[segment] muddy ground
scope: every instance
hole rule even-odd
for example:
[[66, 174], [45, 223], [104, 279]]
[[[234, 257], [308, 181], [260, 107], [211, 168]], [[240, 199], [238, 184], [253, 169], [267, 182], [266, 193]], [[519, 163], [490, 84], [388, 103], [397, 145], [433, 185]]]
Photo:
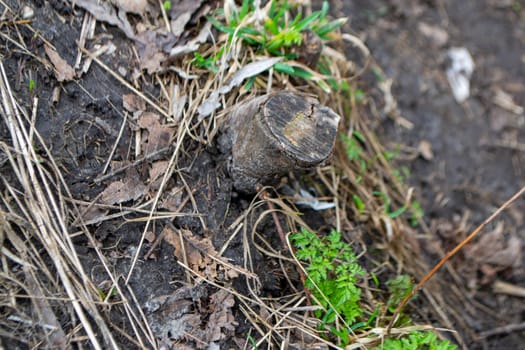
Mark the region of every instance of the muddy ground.
[[[448, 248], [491, 213], [494, 209], [524, 185], [524, 155], [521, 146], [525, 135], [523, 109], [514, 112], [495, 103], [495, 95], [499, 89], [510, 95], [517, 106], [525, 106], [525, 14], [523, 1], [498, 2], [494, 1], [399, 1], [353, 1], [341, 6], [341, 13], [350, 17], [349, 29], [363, 38], [387, 76], [393, 80], [392, 91], [397, 100], [401, 115], [413, 123], [413, 129], [409, 130], [392, 121], [385, 121], [382, 134], [384, 142], [400, 143], [417, 149], [422, 142], [429, 142], [434, 155], [428, 160], [421, 156], [406, 162], [412, 173], [410, 180], [422, 197], [427, 221]], [[525, 305], [523, 298], [492, 293], [493, 281], [500, 280], [522, 286], [525, 278], [524, 260], [516, 262], [515, 269], [501, 268], [496, 271], [484, 268], [481, 255], [472, 268], [476, 257], [461, 254], [450, 263], [456, 268], [465, 284], [465, 291], [474, 308], [470, 309], [457, 305], [457, 313], [465, 320], [454, 324], [466, 334], [468, 348], [501, 349], [518, 348], [524, 344], [525, 330], [506, 332], [483, 339], [474, 340], [479, 333], [508, 324], [523, 324], [525, 317]], [[471, 97], [461, 105], [455, 101], [445, 74], [448, 62], [446, 52], [450, 47], [466, 47], [471, 54], [476, 65], [471, 82]], [[522, 199], [515, 207], [514, 213], [501, 220], [505, 226], [501, 233], [507, 241], [513, 236], [522, 248], [525, 237], [522, 213], [525, 207]]]
[[[392, 79], [392, 93], [398, 104], [399, 114], [413, 125], [411, 129], [386, 115], [376, 130], [389, 149], [400, 149], [400, 162], [410, 168], [410, 182], [420, 197], [429, 229], [422, 241], [427, 248], [429, 262], [435, 262], [506, 199], [524, 185], [524, 113], [494, 99], [500, 90], [518, 107], [525, 105], [525, 1], [423, 1], [398, 0], [394, 1], [333, 1], [333, 14], [350, 18], [343, 30], [359, 35], [370, 49], [376, 64], [384, 70], [384, 79]], [[102, 192], [120, 177], [129, 180], [128, 187], [138, 189], [137, 198], [143, 197], [146, 204], [160, 184], [153, 181], [145, 188], [137, 186], [153, 176], [150, 165], [169, 160], [172, 149], [162, 139], [173, 137], [173, 130], [153, 127], [156, 118], [134, 122], [133, 128], [146, 128], [159, 139], [147, 140], [158, 153], [112, 177], [101, 177], [114, 144], [118, 140], [113, 159], [123, 163], [114, 163], [107, 173], [124, 167], [132, 151], [132, 128], [120, 129], [124, 119], [123, 98], [130, 91], [96, 63], [77, 81], [58, 83], [52, 71], [26, 52], [43, 57], [45, 43], [29, 29], [4, 26], [2, 32], [20, 38], [27, 46], [22, 50], [5, 37], [1, 37], [3, 64], [19, 99], [29, 111], [33, 97], [39, 97], [39, 109], [36, 125], [62, 168], [74, 198], [88, 203], [105, 193], [107, 206], [103, 215], [116, 214], [121, 208], [112, 206], [119, 194]], [[524, 201], [520, 200], [513, 210], [488, 227], [493, 239], [459, 254], [450, 264], [462, 283], [451, 299], [451, 310], [445, 310], [465, 342], [462, 346], [469, 349], [518, 349], [525, 343], [525, 304], [522, 297], [493, 292], [495, 282], [500, 281], [523, 287], [525, 258], [520, 256], [525, 234], [523, 218]], [[203, 284], [198, 288], [187, 288], [188, 272], [174, 262], [173, 244], [163, 241], [157, 247], [155, 237], [173, 234], [167, 223], [151, 225], [151, 240], [146, 240], [143, 251], [152, 253], [141, 257], [130, 279], [130, 284], [140, 305], [144, 306], [153, 331], [169, 339], [177, 330], [225, 347], [242, 347], [249, 325], [238, 308], [231, 309], [230, 300], [215, 287]], [[182, 212], [188, 215], [173, 219], [173, 229], [185, 233], [203, 250], [211, 249], [207, 240], [191, 238], [191, 230], [210, 238], [217, 250], [226, 243], [231, 234], [224, 230], [250, 203], [251, 197], [234, 192], [224, 170], [224, 156], [212, 146], [205, 149], [189, 146], [184, 151], [191, 155], [181, 160], [184, 177], [169, 179], [167, 186], [171, 191], [160, 198], [160, 210]], [[36, 11], [32, 27], [54, 45], [61, 57], [71, 63], [75, 62], [83, 12], [62, 1], [7, 1], [18, 12], [27, 4]], [[101, 212], [91, 213], [94, 223], [90, 228], [101, 246], [113, 248], [111, 259], [116, 275], [126, 278], [144, 228], [143, 221], [132, 221], [144, 213], [129, 211], [125, 226], [118, 221], [101, 220]], [[447, 65], [446, 52], [451, 47], [467, 47], [476, 64], [471, 83], [471, 97], [462, 104], [455, 102], [445, 75]], [[137, 58], [129, 41], [121, 31], [107, 25], [91, 44], [115, 43], [117, 52], [104, 61], [129, 81], [136, 79]], [[280, 270], [255, 253], [256, 270], [263, 276], [264, 295], [279, 295], [284, 276], [267, 272]], [[103, 286], [106, 278], [100, 266], [92, 266], [97, 257], [86, 240], [80, 236], [75, 242], [86, 269]], [[195, 328], [182, 330], [164, 324], [159, 305], [167, 305]], [[233, 263], [242, 265], [241, 237], [235, 236], [224, 255]], [[505, 252], [516, 252], [516, 243], [521, 261], [503, 262], [494, 257], [494, 247]], [[141, 84], [147, 96], [154, 99], [160, 92], [143, 78]], [[26, 348], [23, 343], [5, 337], [6, 348]], [[180, 195], [187, 188], [194, 189], [195, 203]], [[486, 332], [508, 325], [522, 326], [490, 334]], [[120, 328], [126, 329], [125, 318], [113, 315]], [[216, 276], [228, 273], [217, 267], [215, 271], [202, 271]], [[60, 99], [53, 101], [54, 89], [60, 90]], [[1, 137], [7, 139], [7, 131], [2, 124]], [[363, 78], [362, 89], [367, 93], [367, 81]], [[445, 280], [453, 278], [445, 273], [438, 277]], [[123, 336], [119, 343], [129, 344]], [[36, 87], [28, 89], [31, 80]]]

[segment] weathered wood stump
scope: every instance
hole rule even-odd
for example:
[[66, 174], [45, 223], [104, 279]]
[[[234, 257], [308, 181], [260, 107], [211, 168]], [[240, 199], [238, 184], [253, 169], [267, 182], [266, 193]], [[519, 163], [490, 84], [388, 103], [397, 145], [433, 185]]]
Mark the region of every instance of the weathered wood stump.
[[281, 91], [262, 96], [240, 104], [228, 115], [222, 126], [223, 136], [220, 141], [223, 151], [231, 152], [231, 161], [229, 165], [229, 171], [237, 190], [249, 193], [255, 191], [257, 186], [271, 184], [290, 171], [300, 169], [315, 167], [327, 160], [332, 153], [336, 137], [338, 124], [340, 117], [328, 107], [323, 106], [314, 98], [308, 95], [292, 92]]

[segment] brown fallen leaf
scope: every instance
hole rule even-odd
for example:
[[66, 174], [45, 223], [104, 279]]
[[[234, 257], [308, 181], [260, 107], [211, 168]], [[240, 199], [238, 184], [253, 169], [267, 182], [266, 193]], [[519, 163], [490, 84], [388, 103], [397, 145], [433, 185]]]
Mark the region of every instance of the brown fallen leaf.
[[120, 10], [125, 12], [126, 13], [130, 13], [138, 15], [143, 16], [145, 15], [149, 7], [149, 4], [147, 0], [111, 0], [111, 2], [115, 4]]
[[522, 246], [521, 239], [514, 236], [509, 238], [505, 245], [503, 249], [495, 251], [490, 255], [485, 258], [486, 262], [491, 264], [508, 267], [516, 267], [520, 265], [522, 261]]
[[159, 203], [159, 208], [162, 208], [167, 209], [172, 212], [176, 212], [176, 211], [180, 210], [180, 207], [183, 202], [182, 199], [183, 190], [179, 187], [179, 188], [176, 187], [171, 189], [168, 193], [165, 192], [160, 204]]
[[150, 74], [166, 70], [165, 69], [164, 63], [167, 62], [167, 54], [176, 41], [177, 41], [175, 37], [171, 32], [167, 32], [164, 28], [149, 29], [142, 25], [138, 25], [137, 28], [138, 32], [136, 38], [136, 45], [139, 56], [140, 68], [147, 71]]
[[137, 112], [141, 112], [145, 110], [146, 108], [146, 104], [144, 100], [138, 96], [130, 93], [131, 94], [127, 94], [123, 95], [123, 107], [128, 111], [132, 113]]
[[[174, 254], [180, 262], [186, 262], [189, 268], [196, 273], [202, 274], [211, 279], [219, 278], [229, 280], [237, 277], [242, 274], [249, 278], [257, 278], [257, 276], [244, 268], [229, 262], [224, 258], [219, 256], [210, 239], [206, 237], [200, 238], [194, 235], [190, 230], [182, 229], [178, 232], [166, 225], [162, 233], [164, 240], [175, 248]], [[184, 244], [183, 246], [179, 235], [182, 235]]]
[[162, 176], [164, 175], [168, 168], [169, 162], [170, 161], [157, 161], [152, 163], [149, 174], [149, 181], [152, 182], [158, 179]]
[[185, 27], [192, 17], [195, 12], [200, 8], [202, 4], [202, 0], [181, 0], [174, 3], [170, 9], [171, 27], [173, 34], [178, 37], [185, 31]]
[[206, 342], [215, 342], [224, 339], [229, 335], [233, 334], [238, 323], [236, 322], [231, 310], [235, 303], [235, 301], [232, 294], [225, 290], [222, 289], [210, 296], [211, 302], [210, 308], [212, 312], [206, 325]]
[[135, 34], [124, 12], [118, 14], [115, 8], [109, 1], [89, 0], [75, 0], [74, 4], [84, 9], [90, 13], [99, 21], [107, 23], [116, 26], [123, 31], [128, 38], [133, 39], [135, 38]]
[[149, 189], [150, 191], [154, 191], [159, 189], [164, 175], [167, 172], [169, 163], [168, 161], [156, 161], [154, 162], [153, 162], [149, 171]]
[[146, 193], [147, 188], [141, 181], [135, 168], [131, 167], [126, 171], [126, 175], [124, 179], [113, 182], [101, 193], [101, 202], [105, 204], [118, 204], [132, 200], [136, 200]]
[[142, 149], [145, 156], [158, 150], [169, 146], [174, 132], [174, 128], [161, 124], [159, 115], [151, 112], [144, 112], [139, 118], [137, 122], [139, 127], [147, 132], [143, 134], [142, 143]]
[[521, 239], [515, 236], [512, 236], [506, 240], [503, 234], [504, 225], [500, 222], [496, 226], [494, 230], [484, 235], [477, 241], [468, 246], [465, 247], [465, 254], [478, 263], [495, 265], [505, 267], [512, 267], [521, 264], [522, 256], [522, 252]]
[[60, 82], [73, 80], [75, 76], [75, 70], [62, 58], [60, 56], [53, 48], [46, 44], [44, 47], [44, 49], [52, 64], [55, 70], [55, 75], [56, 79]]

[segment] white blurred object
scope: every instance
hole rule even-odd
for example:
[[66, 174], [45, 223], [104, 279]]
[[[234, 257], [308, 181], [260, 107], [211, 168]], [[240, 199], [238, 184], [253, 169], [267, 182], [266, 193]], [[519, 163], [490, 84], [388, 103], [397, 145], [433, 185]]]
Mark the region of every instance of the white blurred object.
[[333, 208], [335, 207], [335, 203], [334, 202], [330, 202], [320, 201], [316, 198], [308, 191], [301, 188], [299, 191], [299, 196], [300, 194], [301, 199], [295, 200], [295, 203], [299, 205], [306, 206], [307, 206], [314, 210], [319, 211]]
[[455, 99], [459, 103], [463, 102], [470, 96], [470, 79], [475, 66], [472, 57], [466, 48], [460, 47], [462, 48], [451, 48], [447, 54], [451, 61], [450, 67], [445, 71]]

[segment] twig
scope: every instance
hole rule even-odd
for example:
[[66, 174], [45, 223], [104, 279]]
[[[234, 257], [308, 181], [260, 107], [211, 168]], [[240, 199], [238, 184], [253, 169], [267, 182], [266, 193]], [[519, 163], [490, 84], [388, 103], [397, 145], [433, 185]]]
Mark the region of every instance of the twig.
[[114, 154], [116, 150], [124, 131], [127, 122], [128, 112], [124, 113], [124, 117], [122, 123], [119, 133], [115, 141], [102, 172], [104, 174], [105, 174], [110, 164]]

